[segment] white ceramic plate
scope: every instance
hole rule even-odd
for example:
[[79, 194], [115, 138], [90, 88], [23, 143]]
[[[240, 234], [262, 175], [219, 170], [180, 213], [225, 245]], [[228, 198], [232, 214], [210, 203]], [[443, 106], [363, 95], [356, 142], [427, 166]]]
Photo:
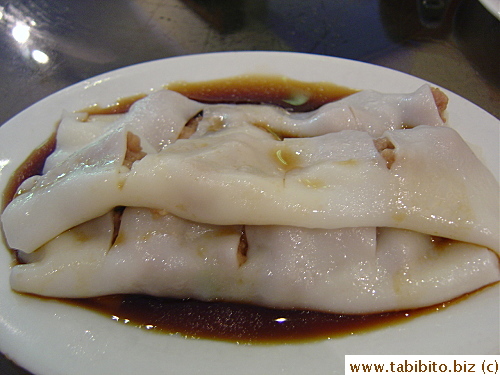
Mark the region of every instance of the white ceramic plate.
[[486, 9], [498, 19], [500, 20], [500, 0], [479, 0]]
[[[267, 346], [243, 345], [207, 340], [186, 339], [173, 335], [159, 334], [115, 322], [108, 318], [84, 309], [48, 300], [41, 300], [15, 294], [10, 290], [8, 278], [12, 258], [3, 245], [0, 249], [0, 351], [31, 372], [42, 375], [99, 374], [143, 375], [171, 373], [180, 374], [302, 374], [307, 373], [342, 374], [345, 354], [494, 354], [499, 352], [499, 285], [488, 289], [442, 311], [423, 316], [408, 322], [367, 333], [311, 343]], [[0, 191], [4, 190], [8, 178], [33, 149], [48, 137], [63, 110], [74, 111], [97, 103], [104, 105], [114, 103], [119, 98], [146, 92], [172, 81], [183, 80], [198, 81], [250, 73], [278, 74], [305, 81], [328, 81], [358, 89], [374, 89], [386, 92], [412, 92], [425, 82], [408, 75], [368, 64], [329, 57], [289, 53], [259, 52], [237, 52], [186, 56], [146, 63], [114, 71], [77, 84], [52, 95], [24, 111], [0, 128]], [[496, 119], [473, 104], [445, 90], [449, 97], [449, 123], [474, 145], [481, 146], [485, 163], [498, 174], [498, 154], [499, 125]]]

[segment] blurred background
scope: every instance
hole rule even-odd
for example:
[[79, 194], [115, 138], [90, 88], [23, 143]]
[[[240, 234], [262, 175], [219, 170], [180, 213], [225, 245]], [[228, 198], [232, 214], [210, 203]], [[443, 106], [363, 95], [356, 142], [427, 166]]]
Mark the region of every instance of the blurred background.
[[136, 63], [173, 56], [221, 51], [258, 50], [291, 51], [329, 55], [373, 63], [415, 75], [451, 90], [479, 105], [496, 116], [500, 117], [500, 21], [478, 0], [314, 0], [307, 1], [265, 0], [43, 0], [0, 0], [0, 92], [1, 98], [0, 125], [31, 104], [60, 89], [100, 73]]

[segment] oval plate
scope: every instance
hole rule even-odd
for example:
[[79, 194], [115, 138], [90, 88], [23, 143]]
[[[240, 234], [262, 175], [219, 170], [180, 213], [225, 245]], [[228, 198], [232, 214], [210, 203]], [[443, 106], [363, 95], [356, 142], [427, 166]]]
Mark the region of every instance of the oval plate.
[[[236, 344], [209, 340], [188, 339], [175, 335], [160, 334], [121, 324], [94, 312], [52, 300], [45, 300], [17, 294], [11, 291], [8, 278], [12, 261], [11, 255], [2, 243], [0, 250], [0, 351], [24, 368], [38, 375], [71, 374], [157, 374], [166, 372], [180, 374], [266, 374], [343, 373], [345, 354], [494, 354], [499, 352], [499, 285], [491, 287], [441, 311], [419, 317], [408, 322], [361, 334], [307, 343], [265, 346]], [[384, 92], [412, 92], [425, 82], [420, 79], [388, 69], [359, 62], [323, 56], [281, 52], [232, 52], [178, 57], [145, 63], [113, 71], [74, 85], [52, 95], [25, 110], [0, 128], [0, 191], [4, 190], [9, 177], [33, 150], [49, 137], [63, 111], [75, 111], [96, 104], [106, 106], [121, 98], [149, 92], [175, 80], [200, 81], [253, 73], [282, 75], [304, 81], [326, 81], [358, 89], [373, 89]], [[465, 139], [481, 149], [481, 157], [498, 178], [498, 157], [499, 123], [494, 117], [473, 104], [444, 89], [450, 100], [448, 110], [449, 124], [458, 130]]]

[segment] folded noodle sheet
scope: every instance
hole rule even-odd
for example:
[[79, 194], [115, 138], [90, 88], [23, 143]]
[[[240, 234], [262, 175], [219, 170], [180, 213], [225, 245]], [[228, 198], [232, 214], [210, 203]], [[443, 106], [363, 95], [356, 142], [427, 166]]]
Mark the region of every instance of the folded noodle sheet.
[[[3, 231], [10, 246], [18, 251], [23, 263], [12, 268], [11, 285], [17, 291], [57, 297], [88, 297], [119, 293], [141, 293], [159, 296], [235, 301], [280, 308], [301, 308], [343, 313], [366, 313], [420, 307], [446, 301], [499, 280], [499, 183], [454, 130], [444, 125], [430, 88], [426, 85], [410, 95], [361, 92], [308, 113], [296, 114], [267, 105], [205, 105], [168, 90], [160, 90], [135, 103], [127, 114], [108, 116], [67, 115], [59, 125], [56, 151], [47, 159], [44, 174], [27, 179], [2, 214]], [[185, 125], [190, 119], [193, 135], [184, 140]]]

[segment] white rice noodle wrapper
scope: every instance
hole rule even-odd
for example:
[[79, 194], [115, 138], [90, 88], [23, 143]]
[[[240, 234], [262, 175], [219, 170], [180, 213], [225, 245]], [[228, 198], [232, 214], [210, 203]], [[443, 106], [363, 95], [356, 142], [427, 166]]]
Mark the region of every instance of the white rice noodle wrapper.
[[[62, 163], [58, 164], [44, 175], [31, 177], [23, 182], [18, 191], [23, 194], [14, 199], [8, 207], [16, 215], [13, 221], [4, 220], [5, 210], [2, 216], [2, 222], [5, 233], [14, 233], [13, 237], [7, 236], [10, 245], [15, 248], [27, 246], [33, 250], [57, 235], [78, 224], [92, 219], [96, 217], [91, 211], [99, 210], [100, 206], [114, 199], [114, 191], [124, 183], [124, 179], [128, 170], [123, 164], [127, 148], [127, 129], [122, 128], [106, 134], [100, 140], [73, 154]], [[29, 235], [27, 235], [25, 223], [34, 219], [33, 214], [38, 216], [38, 224], [29, 229]], [[18, 209], [17, 205], [26, 203], [32, 206], [33, 210]], [[56, 212], [59, 219], [54, 221], [45, 216], [44, 212], [49, 215]], [[90, 209], [86, 213], [79, 210], [79, 206], [86, 206]], [[25, 245], [36, 241], [33, 246]]]
[[201, 111], [204, 106], [200, 103], [193, 101], [178, 93], [168, 90], [159, 90], [133, 103], [127, 113], [123, 114], [101, 115], [89, 115], [85, 113], [66, 113], [58, 126], [55, 151], [47, 159], [44, 166], [44, 174], [59, 163], [63, 162], [72, 154], [94, 142], [110, 131], [117, 131], [121, 129], [126, 129], [139, 136], [144, 153], [151, 153], [158, 152], [164, 147], [176, 141], [187, 121]]
[[[369, 212], [373, 204], [386, 206], [393, 182], [382, 158], [376, 150], [370, 137], [364, 132], [349, 131], [321, 136], [321, 139], [309, 138], [294, 140], [277, 141], [269, 134], [252, 126], [242, 126], [238, 128], [227, 129], [200, 139], [184, 141], [180, 140], [161, 153], [147, 157], [134, 164], [123, 190], [127, 206], [158, 207], [190, 220], [215, 224], [251, 224], [256, 225], [271, 224], [329, 228], [342, 226], [363, 226], [373, 212]], [[136, 195], [146, 179], [148, 184], [142, 187], [148, 193]], [[310, 154], [311, 150], [316, 151], [315, 157]], [[364, 184], [369, 179], [372, 184]]]
[[202, 110], [207, 105], [191, 100], [176, 92], [168, 90], [159, 90], [134, 103], [130, 109], [120, 122], [119, 126], [127, 126], [133, 128], [133, 133], [138, 135], [141, 139], [147, 141], [157, 153], [170, 144], [176, 141], [188, 120], [189, 120]]
[[284, 308], [309, 308], [317, 310], [341, 313], [368, 313], [421, 307], [447, 301], [500, 279], [500, 273], [497, 256], [486, 248], [458, 242], [452, 242], [441, 247], [434, 246], [430, 236], [412, 231], [381, 227], [377, 236], [377, 228], [347, 228], [331, 230], [273, 226], [248, 226], [246, 232], [249, 247], [247, 261], [240, 269], [249, 282], [252, 302], [268, 306]]
[[[59, 125], [56, 150], [47, 161], [45, 174], [27, 179], [1, 217], [7, 241], [24, 263], [12, 268], [11, 286], [16, 291], [54, 297], [90, 297], [123, 293], [138, 293], [156, 296], [251, 303], [274, 308], [300, 308], [331, 312], [359, 314], [415, 308], [446, 301], [500, 280], [498, 255], [499, 183], [454, 130], [443, 126], [429, 87], [425, 85], [414, 94], [398, 95], [361, 92], [307, 114], [288, 113], [270, 106], [232, 105], [206, 106], [164, 89], [136, 102], [127, 114], [109, 117], [69, 115]], [[129, 132], [137, 136], [146, 155], [129, 168], [124, 166]], [[203, 109], [205, 115], [192, 139], [177, 140], [186, 122]], [[389, 165], [374, 145], [373, 137], [385, 136], [394, 148], [394, 159]], [[114, 207], [124, 206], [119, 232], [115, 233]], [[280, 139], [277, 134], [309, 137]], [[242, 254], [242, 233], [245, 233], [246, 253]], [[399, 130], [406, 126], [417, 126], [413, 129]]]
[[157, 296], [184, 298], [190, 297], [208, 301], [219, 300], [252, 303], [275, 308], [304, 308], [330, 312], [358, 314], [422, 307], [448, 300], [498, 280], [500, 276], [497, 256], [486, 248], [459, 242], [433, 242], [431, 236], [410, 231], [386, 228], [347, 228], [330, 230], [300, 228], [285, 226], [246, 226], [247, 252], [245, 261], [241, 264], [238, 251], [243, 226], [218, 226], [195, 223], [170, 215], [147, 209], [126, 208], [123, 214], [120, 230], [114, 245], [110, 247], [113, 230], [113, 219], [110, 213], [65, 232], [34, 253], [27, 256], [32, 263], [14, 266], [11, 276], [11, 286], [18, 291], [58, 297], [87, 297], [121, 293], [139, 293]]
[[115, 121], [124, 115], [88, 116], [88, 113], [65, 113], [62, 118], [57, 128], [56, 143], [56, 148], [45, 160], [43, 172], [44, 174], [48, 172], [60, 163], [66, 160], [74, 153], [87, 146], [102, 136], [113, 127]]
[[[22, 259], [35, 262], [14, 267], [11, 277], [11, 285], [16, 290], [43, 295], [62, 297], [86, 297], [119, 293], [143, 293], [183, 298], [194, 297], [202, 299], [213, 298], [216, 286], [223, 288], [222, 282], [226, 280], [226, 273], [234, 274], [239, 265], [237, 254], [242, 230], [242, 226], [217, 226], [195, 223], [169, 215], [162, 215], [148, 209], [125, 208], [122, 216], [120, 230], [112, 247], [111, 243], [113, 234], [113, 214], [109, 213], [63, 233], [32, 254], [24, 254]], [[100, 229], [94, 233], [95, 227]]]
[[389, 131], [383, 134], [394, 141], [395, 161], [389, 170], [366, 132], [345, 131], [312, 138], [288, 139], [281, 142], [258, 137], [256, 132], [244, 134], [236, 130], [223, 130], [209, 137], [191, 141], [179, 141], [159, 154], [148, 156], [134, 164], [122, 191], [127, 197], [123, 205], [161, 208], [186, 219], [214, 224], [289, 225], [300, 227], [331, 229], [347, 227], [396, 227], [478, 244], [498, 251], [499, 195], [498, 184], [494, 177], [452, 128], [421, 126], [414, 129]]
[[432, 129], [425, 127], [418, 127], [409, 132], [403, 131], [387, 132], [383, 134], [395, 145], [396, 159], [390, 170], [398, 180], [398, 190], [393, 219], [400, 224], [392, 226], [414, 229], [421, 232], [487, 246], [498, 253], [500, 244], [499, 233], [499, 198], [500, 194], [498, 182], [492, 174], [473, 153], [457, 132], [449, 128]]
[[389, 131], [384, 134], [395, 144], [395, 161], [389, 170], [367, 133], [349, 130], [312, 138], [275, 140], [271, 134], [249, 125], [218, 131], [199, 139], [179, 140], [158, 153], [146, 155], [143, 159], [134, 163], [130, 171], [124, 171], [112, 162], [99, 164], [90, 169], [68, 161], [68, 169], [61, 178], [59, 173], [43, 176], [44, 183], [15, 199], [4, 211], [2, 220], [7, 239], [11, 247], [30, 253], [65, 230], [105, 213], [117, 206], [130, 206], [160, 209], [192, 221], [221, 225], [245, 224], [254, 225], [290, 225], [300, 227], [335, 229], [347, 227], [396, 227], [477, 244], [498, 251], [498, 183], [454, 130], [444, 127], [421, 126], [414, 129]]
[[412, 94], [387, 94], [369, 90], [364, 90], [337, 101], [326, 104], [316, 110], [303, 113], [291, 113], [279, 107], [267, 105], [214, 105], [203, 110], [203, 118], [199, 125], [194, 137], [199, 137], [204, 135], [208, 132], [219, 130], [225, 127], [238, 126], [242, 123], [250, 123], [267, 128], [277, 134], [292, 137], [311, 137], [348, 129], [354, 130], [365, 131], [374, 137], [379, 137], [387, 130], [392, 130], [421, 125], [442, 126], [443, 122], [429, 85], [424, 85]]
[[[47, 159], [42, 176], [34, 176], [24, 181], [17, 191], [22, 195], [22, 199], [14, 199], [9, 209], [21, 214], [13, 221], [2, 219], [3, 228], [6, 232], [18, 233], [8, 237], [9, 246], [30, 252], [63, 231], [83, 222], [105, 213], [109, 209], [103, 210], [100, 214], [87, 216], [78, 211], [78, 202], [82, 205], [88, 205], [89, 211], [99, 211], [98, 206], [108, 205], [116, 199], [113, 197], [123, 184], [128, 169], [123, 166], [127, 149], [127, 134], [131, 133], [139, 137], [142, 151], [146, 153], [156, 153], [169, 144], [175, 141], [187, 122], [201, 110], [202, 105], [175, 92], [161, 89], [134, 103], [127, 114], [118, 116], [110, 116], [114, 121], [110, 122], [107, 116], [87, 117], [81, 114], [67, 114], [61, 121], [57, 134], [56, 149]], [[24, 227], [24, 223], [33, 219], [32, 214], [44, 212], [58, 211], [60, 219], [66, 218], [67, 224], [57, 221], [53, 225], [41, 224], [31, 229], [32, 234], [26, 237], [26, 233], [19, 229]], [[16, 207], [26, 201], [36, 211], [21, 213]], [[34, 239], [36, 243], [32, 245]]]

